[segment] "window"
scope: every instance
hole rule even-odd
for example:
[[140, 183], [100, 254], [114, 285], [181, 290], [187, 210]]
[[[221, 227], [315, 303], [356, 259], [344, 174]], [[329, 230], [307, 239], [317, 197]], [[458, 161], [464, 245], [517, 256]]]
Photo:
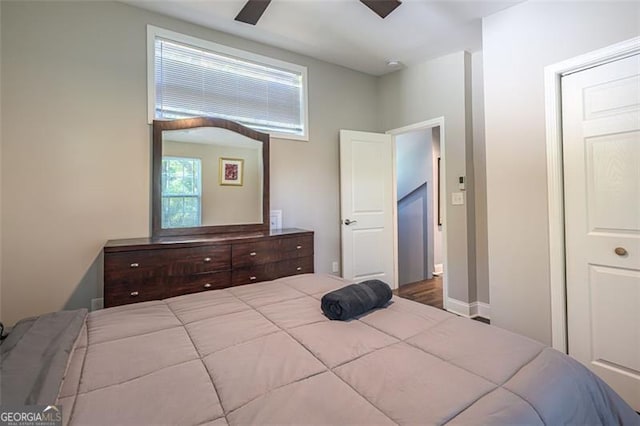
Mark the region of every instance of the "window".
[[201, 226], [201, 160], [193, 158], [171, 157], [163, 157], [162, 162], [162, 229]]
[[212, 116], [231, 120], [277, 137], [308, 140], [306, 72], [306, 67], [288, 63], [220, 45], [158, 28], [149, 25], [148, 29], [149, 69], [149, 105], [150, 119], [169, 119], [200, 116]]

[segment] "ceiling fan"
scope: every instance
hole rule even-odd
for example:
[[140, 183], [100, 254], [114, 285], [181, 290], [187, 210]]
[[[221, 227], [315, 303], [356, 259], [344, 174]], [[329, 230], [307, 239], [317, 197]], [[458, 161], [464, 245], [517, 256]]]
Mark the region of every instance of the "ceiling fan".
[[[248, 0], [234, 20], [253, 25], [256, 24], [272, 0]], [[383, 19], [387, 16], [401, 4], [401, 0], [359, 0], [361, 2]]]

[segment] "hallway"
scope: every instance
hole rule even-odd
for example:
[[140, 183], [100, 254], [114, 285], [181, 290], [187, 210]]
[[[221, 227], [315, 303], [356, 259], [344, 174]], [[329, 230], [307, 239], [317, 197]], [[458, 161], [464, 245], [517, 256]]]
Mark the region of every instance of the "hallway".
[[442, 276], [434, 276], [434, 278], [403, 285], [392, 292], [398, 296], [421, 303], [443, 309]]
[[[438, 308], [443, 310], [443, 289], [442, 276], [434, 276], [434, 278], [403, 285], [399, 288], [393, 291], [394, 295]], [[473, 319], [490, 325], [490, 320], [479, 316], [476, 316], [471, 319]]]

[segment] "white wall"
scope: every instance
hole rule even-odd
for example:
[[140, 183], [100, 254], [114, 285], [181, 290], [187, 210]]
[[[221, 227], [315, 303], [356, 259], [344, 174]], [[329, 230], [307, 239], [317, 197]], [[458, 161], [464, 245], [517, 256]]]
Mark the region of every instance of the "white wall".
[[430, 130], [421, 130], [396, 136], [396, 158], [397, 180], [397, 199], [400, 200], [425, 182], [432, 180], [432, 147], [431, 134]]
[[477, 300], [489, 304], [490, 300], [489, 283], [488, 254], [487, 219], [486, 176], [485, 124], [484, 110], [483, 57], [482, 52], [476, 52], [471, 55], [472, 75], [472, 105], [473, 139], [474, 190], [475, 210], [476, 284]]
[[457, 189], [458, 176], [465, 176], [467, 172], [466, 150], [471, 141], [467, 127], [467, 115], [468, 104], [467, 83], [470, 60], [469, 53], [459, 52], [421, 63], [381, 77], [378, 82], [380, 104], [378, 110], [378, 131], [384, 131], [443, 116], [445, 121], [446, 186], [448, 191], [442, 198], [448, 202], [446, 222], [447, 226], [447, 249], [449, 297], [468, 303], [475, 294], [475, 282], [470, 283], [470, 274], [475, 275], [475, 264], [469, 265], [469, 251], [468, 236], [476, 231], [467, 227], [467, 204], [460, 206], [450, 205], [450, 193]]
[[546, 162], [543, 71], [545, 66], [640, 35], [640, 2], [525, 2], [484, 19], [483, 26], [486, 135], [488, 234], [492, 323], [526, 335], [547, 344], [551, 344]]
[[476, 208], [475, 189], [474, 138], [472, 90], [472, 63], [471, 54], [465, 52], [465, 58], [464, 91], [465, 95], [464, 102], [465, 126], [465, 167], [464, 190], [461, 190], [459, 186], [455, 189], [463, 192], [466, 205], [467, 229], [468, 287], [468, 301], [476, 301], [477, 297], [476, 240]]
[[433, 212], [428, 209], [433, 206], [433, 200], [428, 200], [433, 190], [433, 150], [430, 129], [426, 129], [407, 133], [396, 136], [396, 148], [398, 236], [398, 276], [400, 285], [432, 278], [434, 258], [433, 225]]
[[102, 272], [101, 249], [107, 239], [149, 236], [150, 224], [150, 188], [151, 129], [147, 123], [146, 54], [146, 24], [150, 24], [309, 67], [310, 137], [309, 143], [274, 139], [271, 144], [271, 209], [283, 209], [283, 226], [314, 229], [316, 271], [331, 272], [331, 262], [339, 259], [338, 129], [376, 130], [376, 78], [331, 64], [239, 38], [115, 2], [1, 2], [2, 63], [1, 70], [3, 124], [2, 129], [2, 321], [11, 324], [21, 317], [69, 307], [88, 306], [90, 299], [101, 294]]

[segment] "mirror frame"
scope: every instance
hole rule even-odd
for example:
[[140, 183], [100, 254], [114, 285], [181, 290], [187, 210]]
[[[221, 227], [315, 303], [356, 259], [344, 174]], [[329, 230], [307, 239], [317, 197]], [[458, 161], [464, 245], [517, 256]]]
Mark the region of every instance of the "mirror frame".
[[[197, 117], [184, 119], [166, 120], [153, 120], [152, 175], [152, 237], [176, 236], [246, 232], [268, 232], [270, 227], [269, 194], [269, 148], [270, 136], [265, 133], [259, 132], [232, 121], [219, 118], [207, 117]], [[162, 136], [164, 131], [199, 128], [201, 127], [215, 127], [225, 129], [258, 141], [262, 142], [263, 164], [263, 180], [262, 223], [223, 225], [211, 225], [181, 228], [162, 228], [162, 210], [161, 206], [162, 198], [161, 170], [162, 162]]]

